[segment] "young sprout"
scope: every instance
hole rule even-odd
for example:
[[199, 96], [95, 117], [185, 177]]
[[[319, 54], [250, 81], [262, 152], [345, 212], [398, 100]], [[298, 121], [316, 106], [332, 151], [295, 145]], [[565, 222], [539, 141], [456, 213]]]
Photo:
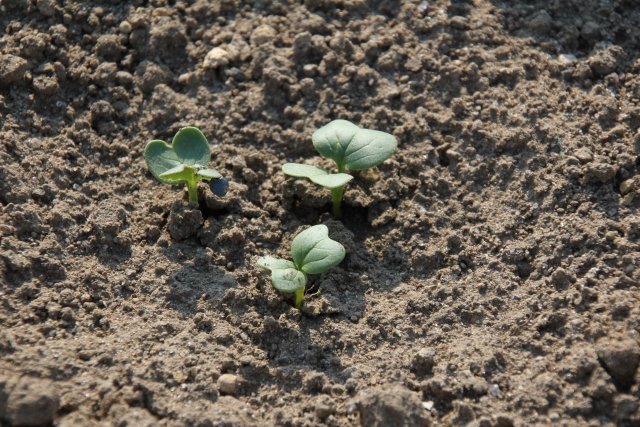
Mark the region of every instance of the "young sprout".
[[262, 257], [257, 260], [257, 265], [272, 272], [272, 284], [279, 291], [290, 293], [295, 293], [295, 306], [300, 310], [304, 297], [305, 288], [307, 281], [307, 274], [319, 274], [337, 265], [344, 259], [345, 249], [341, 244], [328, 237], [328, 228], [324, 225], [315, 225], [298, 234], [292, 241], [291, 251], [294, 262], [282, 259], [270, 257]]
[[340, 204], [343, 196], [344, 186], [354, 177], [344, 172], [347, 168], [353, 170], [363, 170], [377, 166], [393, 154], [397, 146], [397, 141], [394, 136], [384, 132], [373, 130], [363, 129], [345, 120], [334, 120], [316, 131], [312, 136], [313, 145], [323, 157], [334, 160], [338, 170], [338, 174], [329, 174], [326, 170], [312, 166], [289, 163], [285, 164], [282, 169], [285, 174], [296, 177], [309, 179], [313, 182], [331, 190], [334, 216], [341, 219], [342, 215]]
[[145, 148], [144, 155], [149, 170], [158, 180], [166, 184], [174, 185], [185, 183], [188, 189], [189, 201], [198, 202], [197, 191], [197, 184], [199, 180], [211, 180], [211, 189], [217, 196], [224, 196], [228, 187], [228, 181], [218, 172], [207, 167], [211, 159], [211, 154], [209, 144], [207, 140], [200, 130], [194, 127], [186, 127], [179, 130], [172, 141], [172, 145], [168, 145], [164, 141], [156, 140], [149, 142]]

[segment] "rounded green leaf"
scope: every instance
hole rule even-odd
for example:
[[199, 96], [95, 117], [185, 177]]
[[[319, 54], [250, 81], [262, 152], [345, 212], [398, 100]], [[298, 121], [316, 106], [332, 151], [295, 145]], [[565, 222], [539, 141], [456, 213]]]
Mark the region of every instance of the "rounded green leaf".
[[163, 141], [157, 140], [149, 142], [145, 148], [144, 154], [148, 169], [159, 181], [168, 184], [177, 184], [185, 181], [161, 178], [160, 176], [166, 172], [183, 165], [182, 163], [173, 149]]
[[374, 167], [390, 157], [394, 152], [397, 146], [397, 140], [393, 135], [383, 132], [361, 128], [345, 120], [335, 120], [317, 130], [312, 136], [313, 144], [321, 155], [336, 161], [340, 170], [344, 167], [355, 170], [360, 170]]
[[354, 170], [361, 170], [371, 168], [380, 164], [390, 157], [394, 152], [397, 146], [397, 140], [393, 135], [380, 131], [365, 129], [360, 129], [350, 143], [345, 153], [344, 163], [347, 168]]
[[335, 120], [313, 132], [312, 139], [313, 143], [318, 152], [324, 157], [334, 160], [339, 166], [344, 164], [344, 156], [351, 140], [360, 129], [359, 127], [345, 120]]
[[287, 163], [282, 166], [282, 171], [287, 175], [295, 177], [305, 178], [309, 178], [315, 176], [320, 176], [329, 174], [326, 170], [314, 166], [301, 164]]
[[286, 269], [277, 269], [272, 271], [272, 285], [278, 290], [284, 292], [295, 292], [305, 287], [307, 279], [305, 273], [294, 268], [288, 268]]
[[333, 240], [328, 237], [328, 228], [324, 225], [316, 225], [305, 230], [297, 235], [293, 240], [291, 248], [293, 259], [299, 270], [309, 274], [318, 274], [331, 268], [338, 264], [344, 259], [345, 253], [344, 247], [339, 243]]
[[353, 179], [353, 176], [345, 173], [337, 173], [339, 174], [334, 174], [314, 176], [308, 178], [313, 182], [326, 188], [331, 189], [341, 187]]
[[171, 177], [161, 176], [172, 170], [177, 168], [182, 165], [204, 168], [210, 161], [210, 150], [208, 142], [202, 133], [198, 129], [191, 127], [186, 127], [177, 132], [173, 140], [173, 145], [169, 145], [163, 141], [157, 140], [149, 142], [145, 148], [144, 154], [147, 165], [151, 173], [161, 182], [172, 185], [186, 182], [186, 179]]
[[258, 266], [265, 269], [272, 270], [296, 268], [295, 264], [293, 262], [278, 258], [270, 257], [261, 257], [256, 262]]
[[173, 140], [172, 146], [182, 164], [193, 166], [198, 165], [206, 166], [210, 162], [211, 154], [209, 144], [206, 138], [199, 129], [192, 127], [186, 127], [179, 130]]

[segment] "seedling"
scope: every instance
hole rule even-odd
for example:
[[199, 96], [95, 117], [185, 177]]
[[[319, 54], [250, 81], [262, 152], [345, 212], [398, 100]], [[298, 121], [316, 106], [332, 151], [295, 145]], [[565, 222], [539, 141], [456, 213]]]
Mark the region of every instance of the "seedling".
[[304, 297], [304, 293], [307, 281], [307, 274], [319, 274], [337, 265], [344, 259], [345, 249], [341, 244], [328, 237], [328, 228], [324, 225], [315, 225], [298, 234], [292, 241], [291, 251], [294, 262], [274, 257], [262, 257], [257, 260], [257, 265], [272, 272], [272, 284], [277, 290], [288, 293], [295, 293], [295, 306], [300, 310]]
[[208, 141], [199, 129], [192, 127], [186, 127], [179, 130], [172, 141], [172, 145], [168, 145], [164, 141], [156, 140], [149, 142], [145, 148], [144, 154], [147, 165], [151, 173], [160, 181], [166, 184], [175, 185], [186, 183], [190, 201], [198, 203], [197, 190], [197, 184], [199, 180], [211, 180], [210, 186], [215, 195], [221, 196], [225, 194], [228, 187], [228, 181], [217, 171], [206, 167], [211, 159], [211, 153]]
[[354, 177], [344, 172], [347, 168], [353, 170], [362, 170], [375, 167], [390, 157], [394, 152], [397, 146], [397, 141], [394, 136], [384, 132], [373, 130], [363, 129], [345, 120], [334, 120], [316, 131], [312, 136], [313, 143], [318, 152], [324, 157], [333, 160], [337, 164], [338, 174], [331, 174], [323, 169], [308, 165], [289, 163], [285, 164], [282, 169], [285, 174], [296, 177], [309, 179], [313, 182], [331, 190], [334, 216], [338, 218], [342, 218], [341, 205], [345, 184], [349, 182]]

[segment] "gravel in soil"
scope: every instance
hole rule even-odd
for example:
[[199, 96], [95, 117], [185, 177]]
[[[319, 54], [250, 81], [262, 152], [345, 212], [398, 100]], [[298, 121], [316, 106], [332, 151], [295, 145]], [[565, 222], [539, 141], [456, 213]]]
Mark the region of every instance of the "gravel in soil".
[[[614, 426], [640, 426], [640, 356], [638, 166], [640, 143], [640, 13], [632, 1], [412, 1], [365, 0], [245, 1], [108, 1], [4, 0], [0, 7], [0, 274], [0, 420], [13, 426], [271, 426]], [[281, 173], [286, 161], [333, 167], [313, 150], [311, 133], [337, 118], [395, 134], [400, 144], [394, 156], [373, 170], [355, 173], [345, 192], [342, 222], [332, 218], [329, 191]], [[220, 199], [201, 182], [199, 205], [190, 204], [183, 188], [160, 185], [147, 170], [141, 153], [150, 139], [169, 140], [183, 126], [198, 126], [211, 142], [212, 166], [230, 180], [229, 193]], [[305, 227], [326, 223], [331, 237], [345, 246], [348, 255], [338, 267], [311, 278], [303, 312], [292, 308], [290, 298], [275, 291], [255, 260], [267, 254], [287, 258], [292, 238]]]

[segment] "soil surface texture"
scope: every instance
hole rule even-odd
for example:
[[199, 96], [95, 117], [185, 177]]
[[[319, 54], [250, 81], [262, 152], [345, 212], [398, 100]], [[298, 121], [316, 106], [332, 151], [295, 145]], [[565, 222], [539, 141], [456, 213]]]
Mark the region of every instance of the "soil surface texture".
[[[369, 426], [400, 427], [640, 426], [640, 194], [640, 9], [636, 0], [251, 0], [1, 0], [0, 9], [0, 424], [4, 426], [115, 427]], [[394, 156], [372, 170], [357, 172], [345, 189], [342, 221], [332, 217], [330, 190], [282, 174], [283, 163], [298, 162], [333, 169], [333, 162], [320, 157], [311, 143], [311, 133], [336, 118], [395, 135], [399, 144]], [[213, 167], [231, 182], [226, 197], [215, 196], [203, 180], [199, 188], [200, 204], [189, 203], [185, 187], [161, 184], [148, 172], [142, 150], [152, 138], [168, 141], [184, 126], [198, 126], [210, 142]], [[348, 252], [339, 266], [310, 278], [302, 311], [294, 309], [291, 295], [278, 293], [255, 260], [268, 255], [290, 259], [290, 242], [302, 229], [323, 223]]]

